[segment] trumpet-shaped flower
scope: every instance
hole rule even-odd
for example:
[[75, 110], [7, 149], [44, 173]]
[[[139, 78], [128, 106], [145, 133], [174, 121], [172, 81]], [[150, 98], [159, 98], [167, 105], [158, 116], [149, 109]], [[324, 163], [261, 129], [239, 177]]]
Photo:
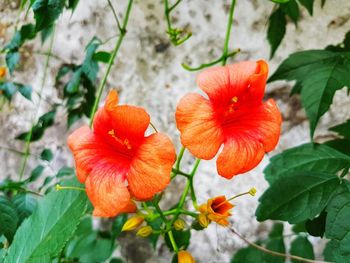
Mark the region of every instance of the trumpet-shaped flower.
[[181, 142], [194, 155], [199, 158], [208, 160], [214, 158], [223, 144], [224, 146], [216, 161], [218, 173], [222, 176], [229, 179], [235, 175], [249, 171], [259, 164], [265, 153], [273, 150], [278, 142], [281, 124], [281, 115], [274, 101], [270, 99], [264, 103], [263, 99], [268, 71], [268, 65], [263, 61], [252, 62], [247, 61], [222, 67], [215, 67], [204, 71], [197, 77], [197, 84], [207, 94], [208, 99], [196, 93], [191, 93], [184, 96], [177, 106], [176, 117], [177, 126], [181, 133]]
[[155, 133], [145, 137], [145, 132], [150, 123], [150, 117], [143, 108], [127, 105], [117, 105], [118, 97], [116, 91], [110, 91], [104, 106], [97, 111], [93, 124], [93, 131], [87, 126], [80, 127], [68, 137], [68, 144], [74, 156], [76, 164], [77, 176], [80, 182], [86, 184], [86, 192], [94, 207], [94, 216], [111, 217], [123, 212], [133, 212], [136, 208], [131, 199], [146, 200], [150, 199], [157, 193], [162, 191], [169, 183], [172, 166], [175, 161], [175, 152], [173, 144], [167, 136], [161, 133]]
[[[200, 222], [200, 223], [204, 228], [208, 225], [210, 221], [213, 221], [221, 225], [226, 226], [229, 224], [228, 219], [229, 216], [231, 216], [230, 210], [234, 207], [226, 198], [225, 196], [217, 196], [219, 197], [212, 198], [207, 201], [207, 203], [203, 204], [199, 207], [200, 215], [202, 217], [203, 217]], [[209, 222], [205, 224], [201, 223], [204, 221], [203, 218], [207, 218]]]

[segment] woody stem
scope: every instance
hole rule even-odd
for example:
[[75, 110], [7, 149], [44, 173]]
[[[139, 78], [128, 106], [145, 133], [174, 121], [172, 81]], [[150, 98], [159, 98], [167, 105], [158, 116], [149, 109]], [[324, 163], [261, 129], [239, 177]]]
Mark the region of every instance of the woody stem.
[[247, 244], [263, 252], [274, 256], [283, 257], [288, 259], [292, 259], [297, 260], [301, 262], [312, 263], [330, 263], [326, 261], [322, 261], [312, 260], [308, 259], [293, 255], [286, 254], [270, 250], [255, 243], [248, 240], [235, 230], [236, 229], [230, 228], [230, 231], [237, 236], [243, 241]]
[[[100, 84], [97, 92], [97, 96], [94, 102], [93, 108], [91, 112], [90, 119], [90, 125], [88, 126], [92, 127], [94, 117], [98, 107], [102, 94], [103, 91], [107, 81], [107, 79], [112, 67], [117, 54], [124, 38], [126, 34], [126, 29], [130, 14], [133, 1], [134, 0], [129, 0], [124, 20], [122, 25], [121, 28], [118, 22], [118, 26], [120, 33], [120, 35], [110, 58], [108, 64], [107, 69], [103, 78]], [[114, 12], [115, 14], [114, 9], [112, 8], [113, 14]]]

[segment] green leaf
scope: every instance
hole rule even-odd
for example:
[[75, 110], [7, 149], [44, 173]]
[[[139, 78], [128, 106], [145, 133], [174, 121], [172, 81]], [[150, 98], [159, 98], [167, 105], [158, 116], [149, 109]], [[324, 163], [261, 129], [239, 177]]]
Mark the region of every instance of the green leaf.
[[33, 194], [21, 193], [13, 197], [12, 201], [18, 213], [19, 219], [19, 224], [21, 224], [25, 218], [29, 217], [33, 212], [37, 205], [37, 200], [31, 195]]
[[28, 182], [33, 182], [37, 180], [35, 179], [38, 179], [43, 172], [45, 168], [44, 166], [40, 165], [37, 166], [33, 169], [29, 178], [28, 177]]
[[36, 32], [52, 27], [59, 16], [62, 12], [65, 4], [65, 0], [34, 0], [33, 4], [32, 5], [32, 9], [34, 13], [34, 17], [36, 22], [35, 28]]
[[300, 14], [299, 12], [299, 8], [297, 3], [295, 0], [291, 0], [284, 4], [281, 4], [280, 6], [284, 13], [290, 17], [293, 21], [296, 24], [299, 19]]
[[119, 236], [121, 234], [122, 230], [123, 227], [128, 218], [128, 215], [126, 214], [121, 214], [116, 217], [116, 218], [113, 222], [112, 227], [112, 231], [113, 235], [115, 238]]
[[30, 141], [36, 141], [40, 139], [43, 135], [46, 129], [50, 127], [54, 124], [54, 121], [56, 113], [56, 109], [54, 109], [49, 112], [46, 113], [39, 118], [37, 123], [32, 127], [32, 134], [30, 137], [30, 131], [19, 134], [16, 138], [17, 139], [25, 141], [29, 140], [29, 136], [30, 138], [31, 136]]
[[264, 254], [259, 250], [253, 247], [249, 246], [249, 247], [244, 248], [237, 251], [233, 257], [230, 262], [233, 263], [254, 263], [263, 262], [263, 258]]
[[322, 211], [320, 215], [319, 215], [315, 218], [311, 220], [307, 220], [305, 223], [305, 226], [308, 233], [313, 236], [319, 237], [323, 237], [325, 231], [327, 212], [323, 211]]
[[[291, 249], [290, 252], [293, 256], [294, 255], [309, 259], [315, 259], [315, 257], [312, 244], [310, 242], [306, 237], [296, 237], [298, 238], [294, 239], [291, 245]], [[291, 259], [293, 260], [291, 261], [294, 263], [299, 263], [300, 261]]]
[[12, 82], [6, 82], [4, 83], [0, 83], [0, 91], [2, 91], [4, 96], [5, 96], [8, 101], [12, 101], [11, 100], [13, 96], [17, 91], [17, 86]]
[[86, 48], [86, 53], [84, 61], [82, 65], [82, 69], [83, 73], [87, 76], [91, 83], [94, 83], [96, 79], [98, 70], [99, 70], [98, 63], [93, 58], [97, 49], [101, 43], [101, 42], [98, 38], [94, 37], [89, 43]]
[[348, 261], [349, 257], [347, 256], [343, 256], [340, 252], [340, 248], [339, 241], [335, 240], [331, 240], [331, 241], [327, 243], [326, 247], [323, 253], [325, 260], [332, 262], [339, 263], [343, 263]]
[[310, 50], [293, 53], [287, 59], [283, 61], [274, 74], [270, 77], [269, 81], [282, 80], [295, 80], [302, 85], [301, 94], [301, 100], [310, 121], [310, 132], [312, 138], [316, 127], [316, 126], [321, 116], [327, 112], [334, 96], [335, 92], [345, 86], [350, 87], [350, 74], [347, 73], [350, 71], [350, 53], [335, 52], [323, 50]]
[[74, 12], [79, 2], [79, 0], [68, 0], [68, 9], [69, 9], [73, 10], [71, 11]]
[[256, 211], [257, 221], [263, 221], [269, 219], [287, 221], [292, 224], [298, 223], [308, 219], [312, 219], [324, 209], [333, 193], [339, 185], [339, 179], [336, 175], [318, 172], [299, 172], [278, 179], [266, 190], [259, 200], [260, 204]]
[[327, 206], [326, 210], [328, 213], [326, 221], [326, 227], [325, 236], [330, 239], [333, 239], [339, 241], [339, 251], [342, 256], [350, 257], [350, 227], [349, 223], [350, 213], [350, 181], [344, 181], [340, 188], [334, 196]]
[[330, 130], [335, 132], [344, 137], [345, 138], [350, 139], [350, 119], [349, 119], [344, 123], [330, 128]]
[[51, 150], [49, 149], [44, 149], [41, 153], [40, 157], [42, 160], [51, 161], [53, 158], [53, 154]]
[[343, 153], [344, 154], [350, 155], [350, 139], [337, 139], [329, 141], [328, 141], [324, 143], [324, 144], [337, 150], [338, 151]]
[[286, 3], [291, 0], [270, 0], [271, 2], [278, 3]]
[[80, 84], [82, 71], [80, 67], [79, 69], [74, 72], [71, 79], [70, 80], [65, 87], [65, 91], [68, 93], [75, 93], [79, 91], [79, 86]]
[[15, 83], [17, 86], [18, 91], [21, 95], [29, 100], [33, 99], [32, 98], [31, 96], [32, 94], [32, 87], [28, 85], [24, 85], [19, 83]]
[[17, 212], [15, 206], [4, 196], [0, 196], [0, 238], [2, 234], [3, 235], [11, 242], [14, 235], [16, 231], [19, 219], [18, 218]]
[[[283, 238], [283, 224], [278, 223], [274, 225], [269, 235], [269, 239], [266, 245], [267, 249], [285, 254], [286, 251]], [[275, 263], [284, 263], [284, 258], [273, 256], [268, 254], [264, 254], [263, 256], [264, 262]]]
[[[173, 230], [173, 235], [176, 243], [180, 251], [181, 250], [187, 250], [185, 249], [189, 246], [191, 235], [190, 230], [182, 231]], [[168, 234], [166, 234], [165, 237], [165, 242], [168, 247], [170, 251], [174, 251], [170, 240]]]
[[109, 63], [109, 61], [111, 57], [111, 53], [103, 51], [102, 51], [95, 53], [93, 56], [93, 60], [100, 62], [107, 63]]
[[66, 176], [71, 176], [75, 175], [75, 170], [73, 168], [69, 167], [61, 167], [63, 168], [59, 168], [61, 169], [57, 172], [56, 177], [59, 178]]
[[6, 60], [6, 64], [8, 68], [11, 75], [17, 66], [20, 60], [20, 53], [16, 51], [13, 52], [11, 51], [7, 53], [5, 58]]
[[5, 49], [12, 51], [18, 51], [19, 48], [23, 45], [26, 40], [30, 40], [35, 38], [36, 34], [34, 25], [32, 24], [25, 24], [17, 31], [15, 33], [9, 44], [8, 43], [5, 47]]
[[271, 158], [270, 163], [264, 171], [266, 180], [272, 185], [277, 180], [283, 177], [287, 176], [291, 173], [299, 171], [317, 171], [331, 173], [335, 173], [349, 166], [350, 162], [350, 157], [338, 151], [323, 144], [315, 144], [310, 143], [289, 149]]
[[18, 230], [12, 244], [9, 249], [6, 257], [4, 263], [23, 262], [31, 263], [38, 262], [50, 262], [50, 260], [58, 255], [66, 243], [74, 233], [80, 220], [86, 209], [87, 202], [86, 193], [78, 191], [53, 191], [43, 198], [31, 216], [26, 219], [22, 224]]
[[52, 25], [53, 26], [43, 28], [41, 32], [41, 37], [42, 45], [50, 36], [50, 34], [51, 36], [54, 30], [54, 26]]
[[312, 16], [313, 12], [313, 8], [314, 0], [298, 0], [300, 4], [304, 6], [308, 11], [311, 16]]
[[279, 8], [273, 12], [269, 19], [269, 23], [268, 27], [267, 38], [269, 42], [271, 47], [270, 58], [272, 58], [283, 39], [286, 32], [286, 26], [287, 22], [285, 16], [285, 15], [281, 8]]

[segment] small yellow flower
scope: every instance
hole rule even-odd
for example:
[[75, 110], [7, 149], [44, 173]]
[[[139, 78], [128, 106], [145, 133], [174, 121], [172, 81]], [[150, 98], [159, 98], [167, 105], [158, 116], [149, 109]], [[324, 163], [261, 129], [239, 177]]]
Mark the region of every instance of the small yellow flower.
[[226, 226], [229, 224], [228, 219], [229, 216], [231, 216], [230, 210], [234, 207], [226, 198], [225, 196], [217, 196], [219, 197], [212, 198], [208, 200], [206, 204], [202, 204], [199, 208], [200, 213], [204, 215], [199, 217], [199, 221], [203, 220], [201, 225], [204, 227], [205, 224], [204, 217], [205, 216], [208, 221], [208, 222], [213, 221], [221, 225]]
[[145, 238], [152, 234], [153, 230], [151, 226], [145, 226], [141, 227], [137, 232], [136, 235], [141, 237]]
[[6, 76], [7, 72], [7, 71], [6, 67], [0, 67], [0, 79], [2, 79]]
[[195, 263], [195, 260], [189, 252], [182, 250], [183, 251], [179, 251], [177, 257], [178, 255], [178, 263]]
[[184, 220], [180, 219], [178, 219], [174, 222], [174, 226], [175, 230], [182, 230], [185, 228], [186, 222], [185, 224]]
[[139, 216], [135, 216], [128, 219], [123, 226], [122, 231], [131, 231], [135, 229], [141, 225], [143, 223], [144, 219], [143, 217]]

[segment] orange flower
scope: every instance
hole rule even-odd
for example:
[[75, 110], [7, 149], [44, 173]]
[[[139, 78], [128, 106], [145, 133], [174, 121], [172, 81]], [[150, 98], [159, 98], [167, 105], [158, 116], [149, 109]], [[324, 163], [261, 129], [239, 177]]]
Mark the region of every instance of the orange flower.
[[178, 259], [178, 263], [195, 263], [195, 260], [190, 253], [184, 250], [180, 250], [182, 251], [179, 251], [177, 255]]
[[3, 79], [6, 75], [7, 71], [6, 67], [0, 67], [0, 79]]
[[157, 193], [163, 191], [170, 181], [170, 175], [172, 166], [175, 161], [175, 152], [173, 144], [167, 136], [161, 133], [155, 133], [145, 137], [145, 132], [150, 123], [150, 118], [144, 109], [138, 107], [126, 105], [117, 105], [118, 97], [116, 91], [111, 91], [106, 99], [105, 106], [98, 110], [94, 119], [93, 130], [86, 126], [81, 127], [72, 133], [68, 139], [68, 144], [75, 158], [78, 180], [86, 185], [86, 192], [94, 207], [94, 216], [111, 217], [123, 212], [133, 212], [137, 209], [131, 200], [131, 196], [141, 201], [150, 199]]
[[[226, 226], [229, 224], [229, 223], [227, 219], [230, 215], [231, 217], [230, 211], [234, 206], [230, 203], [227, 201], [225, 196], [219, 196], [208, 200], [206, 204], [203, 204], [199, 207], [200, 215], [203, 215], [211, 221], [213, 221], [221, 225]], [[204, 227], [208, 226], [206, 225], [207, 226], [202, 226]]]
[[176, 115], [177, 126], [181, 133], [181, 142], [194, 155], [199, 158], [208, 160], [214, 158], [223, 143], [224, 147], [217, 160], [217, 170], [220, 175], [229, 179], [235, 175], [249, 171], [259, 164], [265, 153], [274, 150], [279, 138], [281, 123], [281, 115], [274, 101], [270, 99], [265, 102], [262, 101], [264, 94], [268, 70], [268, 65], [263, 61], [252, 62], [248, 61], [232, 65], [211, 68], [199, 74], [197, 81], [200, 88], [208, 95], [209, 100], [198, 94], [190, 93], [183, 97], [177, 106]]

